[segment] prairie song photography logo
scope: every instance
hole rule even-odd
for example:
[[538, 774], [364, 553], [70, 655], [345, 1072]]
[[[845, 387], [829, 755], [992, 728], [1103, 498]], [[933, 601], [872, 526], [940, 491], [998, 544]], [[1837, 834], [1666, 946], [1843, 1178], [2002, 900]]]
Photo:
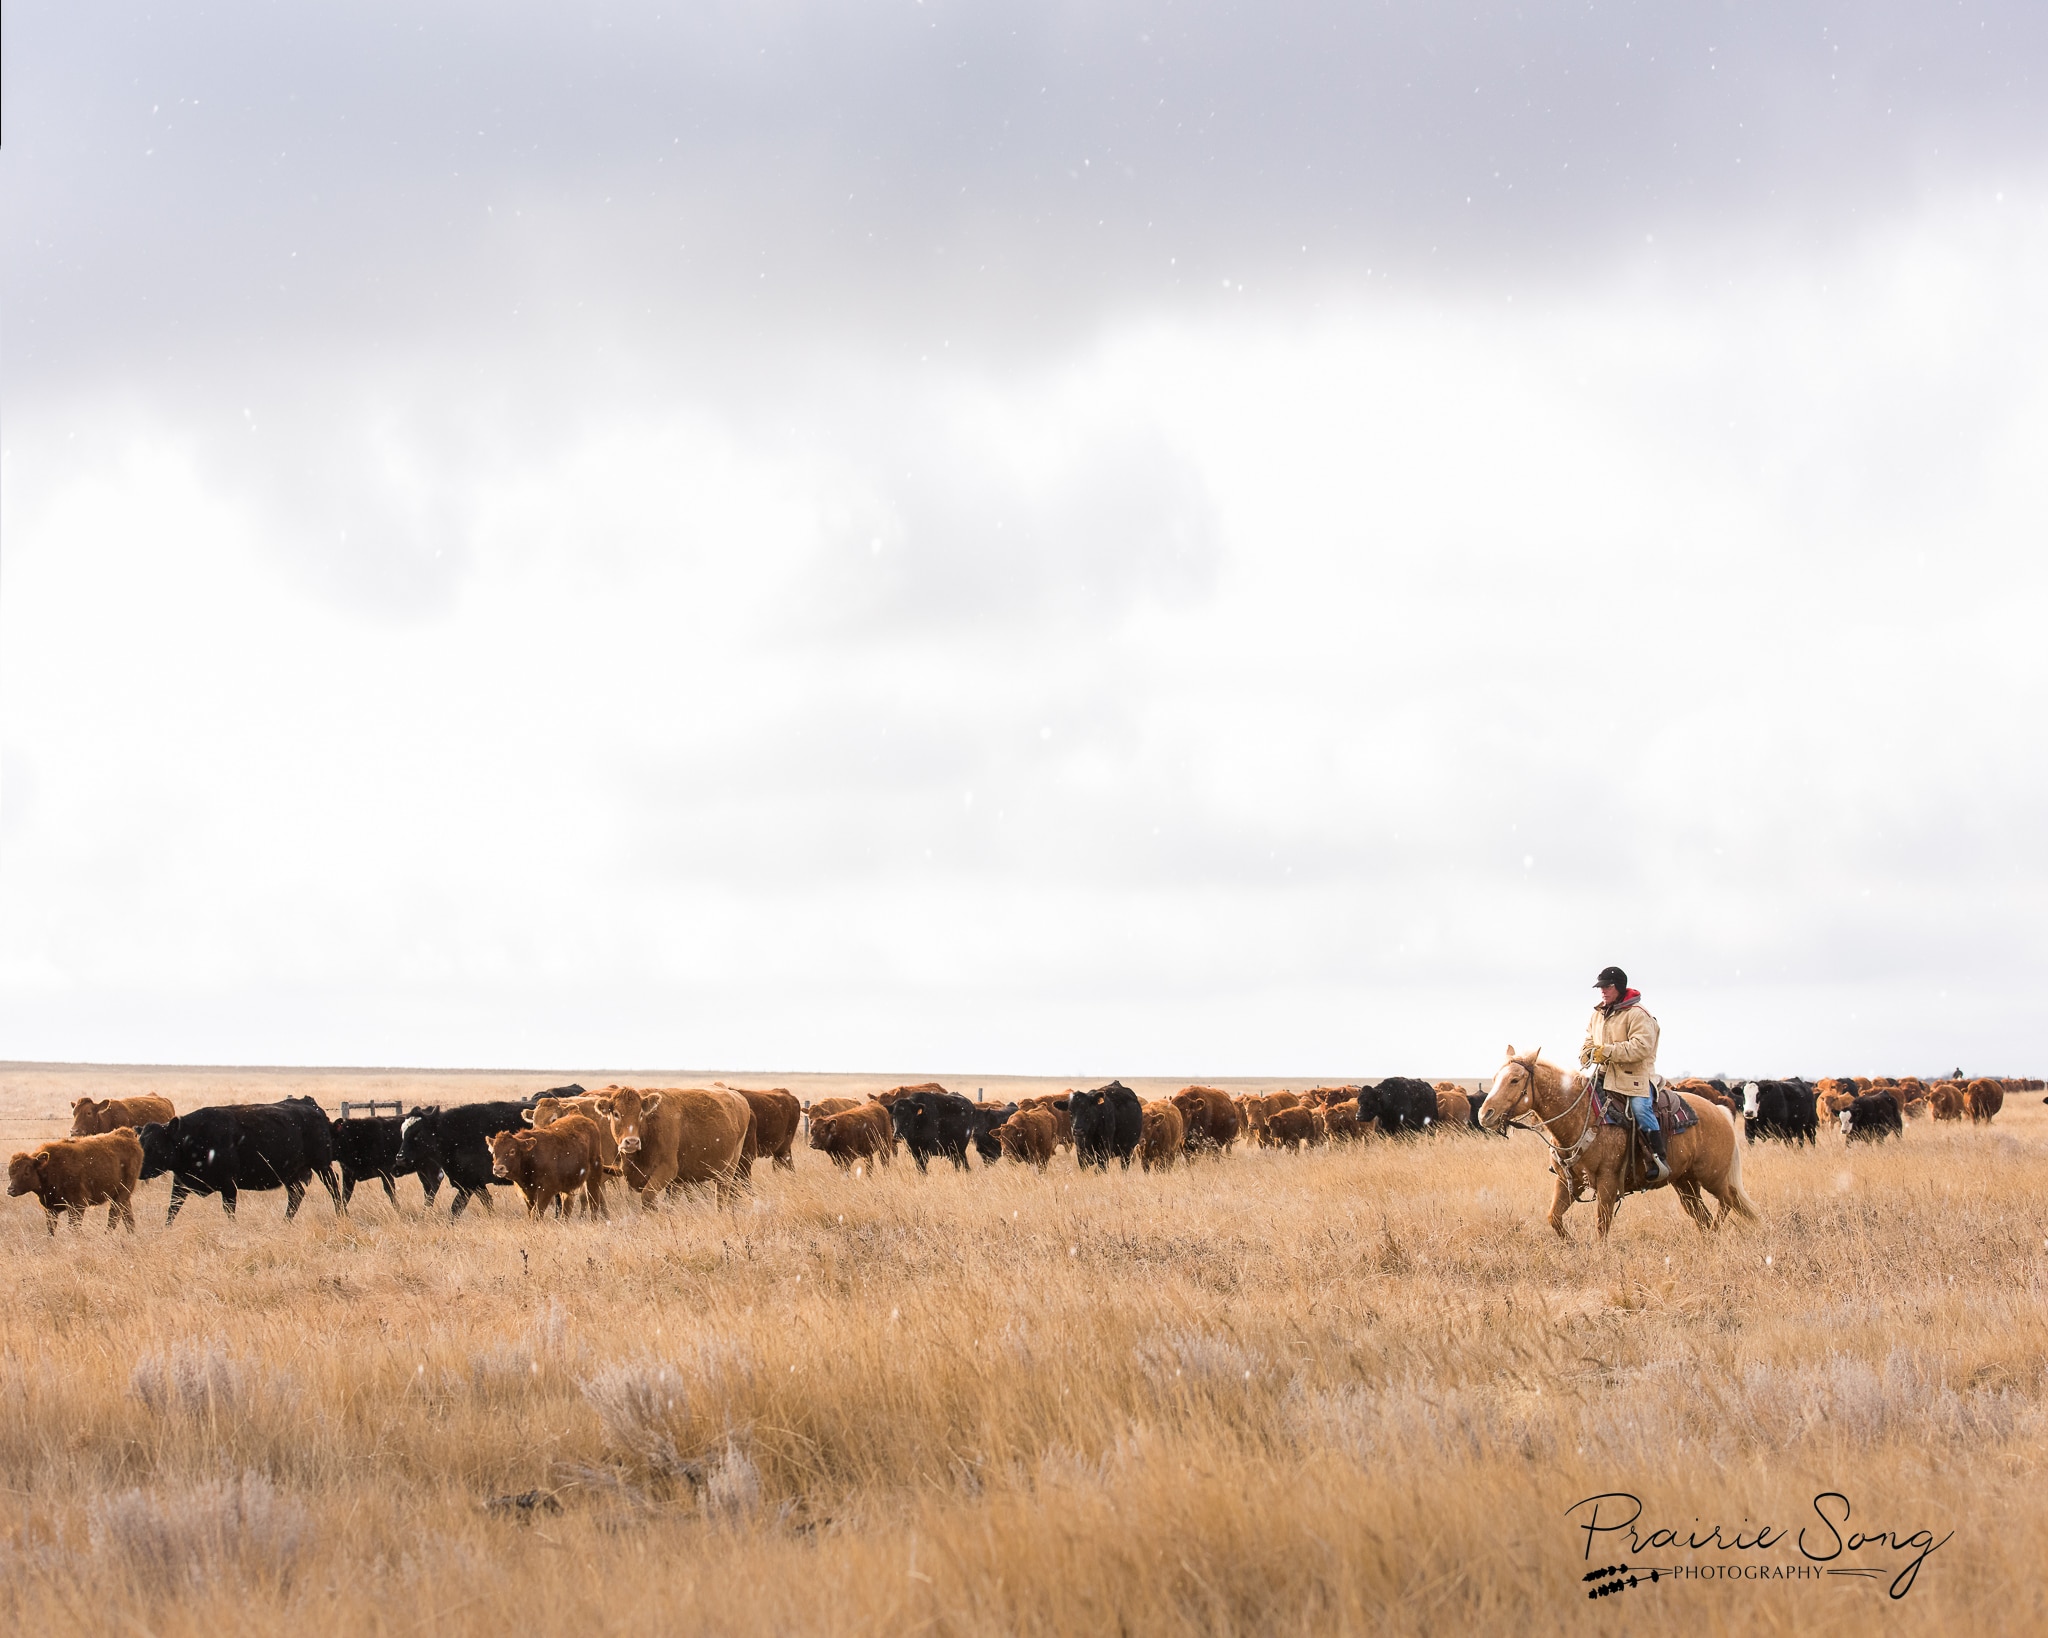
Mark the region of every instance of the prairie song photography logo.
[[1733, 1525], [1696, 1515], [1682, 1525], [1650, 1513], [1641, 1497], [1624, 1490], [1583, 1497], [1564, 1511], [1580, 1547], [1580, 1563], [1591, 1564], [1596, 1555], [1616, 1560], [1582, 1572], [1587, 1599], [1602, 1599], [1639, 1588], [1696, 1585], [1702, 1582], [1804, 1584], [1882, 1582], [1892, 1600], [1904, 1599], [1916, 1586], [1922, 1566], [1954, 1537], [1954, 1531], [1860, 1515], [1848, 1494], [1832, 1490], [1815, 1493], [1808, 1512], [1782, 1525], [1741, 1515]]

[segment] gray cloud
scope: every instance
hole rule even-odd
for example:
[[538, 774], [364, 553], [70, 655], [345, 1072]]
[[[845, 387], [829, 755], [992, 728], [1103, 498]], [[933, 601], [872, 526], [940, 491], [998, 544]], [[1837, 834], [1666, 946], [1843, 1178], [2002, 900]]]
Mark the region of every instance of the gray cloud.
[[1065, 334], [1105, 311], [1224, 298], [1225, 282], [1309, 288], [1329, 276], [1526, 281], [1583, 270], [1656, 233], [1684, 236], [1693, 255], [1727, 256], [1729, 230], [1799, 237], [1839, 230], [1947, 179], [2034, 172], [2048, 136], [2048, 18], [2029, 5], [1528, 8], [1488, 6], [965, 6], [441, 10], [381, 5], [302, 14], [242, 3], [194, 14], [36, 9], [10, 17], [5, 264], [17, 382], [86, 368], [185, 375], [279, 335], [411, 348], [430, 336], [488, 346], [594, 327], [695, 356], [737, 332], [756, 365], [782, 338], [832, 328], [927, 341], [936, 329], [985, 347]]

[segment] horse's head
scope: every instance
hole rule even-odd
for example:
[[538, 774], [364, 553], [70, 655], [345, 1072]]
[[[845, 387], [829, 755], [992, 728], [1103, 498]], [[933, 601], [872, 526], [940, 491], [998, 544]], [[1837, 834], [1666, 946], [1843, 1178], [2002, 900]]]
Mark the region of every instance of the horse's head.
[[1479, 1114], [1480, 1126], [1499, 1132], [1514, 1118], [1535, 1112], [1538, 1080], [1542, 1072], [1552, 1067], [1540, 1064], [1540, 1048], [1519, 1055], [1511, 1044], [1507, 1047], [1506, 1060], [1494, 1078]]

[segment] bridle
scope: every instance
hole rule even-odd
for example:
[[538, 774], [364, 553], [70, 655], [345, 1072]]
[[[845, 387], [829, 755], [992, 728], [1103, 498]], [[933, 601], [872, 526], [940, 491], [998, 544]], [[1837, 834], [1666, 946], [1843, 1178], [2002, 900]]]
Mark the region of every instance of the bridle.
[[1583, 1080], [1580, 1095], [1555, 1116], [1544, 1117], [1536, 1110], [1536, 1070], [1534, 1061], [1511, 1060], [1519, 1065], [1528, 1077], [1526, 1096], [1533, 1123], [1512, 1118], [1502, 1123], [1504, 1127], [1534, 1132], [1552, 1148], [1554, 1165], [1563, 1176], [1592, 1143], [1597, 1127], [1589, 1108], [1578, 1138], [1568, 1146], [1560, 1143], [1550, 1129], [1553, 1122], [1562, 1121], [1590, 1099], [1593, 1083], [1589, 1077]]

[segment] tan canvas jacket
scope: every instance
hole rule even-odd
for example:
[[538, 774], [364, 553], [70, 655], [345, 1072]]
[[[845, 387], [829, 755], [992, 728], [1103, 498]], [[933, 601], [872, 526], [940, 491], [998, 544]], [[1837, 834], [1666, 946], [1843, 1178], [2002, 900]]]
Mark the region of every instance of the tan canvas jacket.
[[1595, 1006], [1581, 1055], [1581, 1064], [1591, 1063], [1591, 1048], [1598, 1043], [1609, 1047], [1603, 1084], [1607, 1090], [1630, 1097], [1649, 1094], [1660, 1033], [1657, 1021], [1639, 1001], [1625, 1009], [1611, 1014], [1603, 1007]]

